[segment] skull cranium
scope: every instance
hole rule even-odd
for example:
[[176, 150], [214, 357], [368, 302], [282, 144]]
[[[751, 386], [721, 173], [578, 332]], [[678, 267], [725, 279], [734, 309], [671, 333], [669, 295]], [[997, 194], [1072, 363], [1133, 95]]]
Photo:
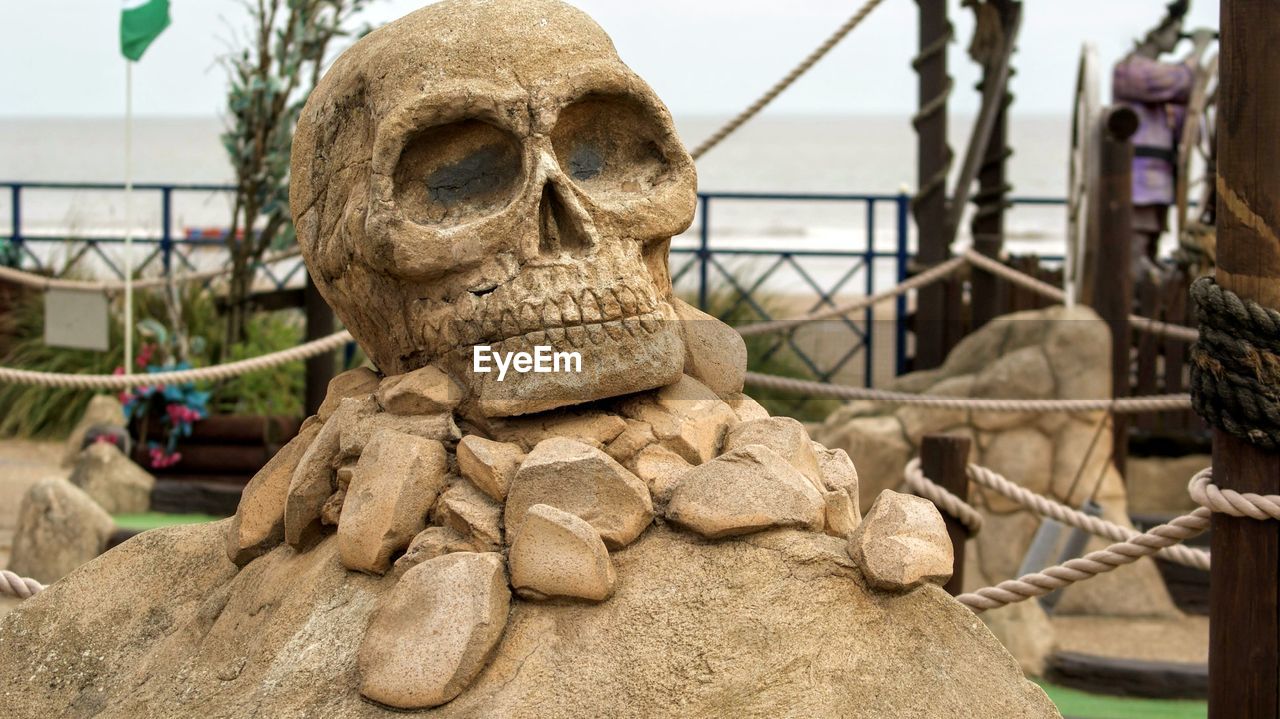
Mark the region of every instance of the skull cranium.
[[[492, 416], [526, 413], [663, 386], [680, 377], [685, 352], [673, 309], [667, 254], [670, 238], [690, 226], [696, 202], [696, 173], [665, 107], [648, 86], [620, 61], [608, 36], [585, 14], [556, 0], [444, 0], [369, 34], [344, 53], [311, 96], [300, 119], [293, 149], [291, 203], [301, 247], [314, 282], [379, 369], [395, 375], [429, 364], [441, 365], [468, 387], [479, 413]], [[509, 352], [544, 345], [582, 355], [582, 373], [496, 375], [471, 372], [472, 348], [478, 344]]]

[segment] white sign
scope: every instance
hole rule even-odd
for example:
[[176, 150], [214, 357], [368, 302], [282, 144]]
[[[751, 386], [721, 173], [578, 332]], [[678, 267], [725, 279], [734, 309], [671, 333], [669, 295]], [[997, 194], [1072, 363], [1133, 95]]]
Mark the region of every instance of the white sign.
[[108, 299], [104, 292], [89, 290], [50, 289], [45, 292], [45, 345], [99, 351], [109, 350], [109, 322]]

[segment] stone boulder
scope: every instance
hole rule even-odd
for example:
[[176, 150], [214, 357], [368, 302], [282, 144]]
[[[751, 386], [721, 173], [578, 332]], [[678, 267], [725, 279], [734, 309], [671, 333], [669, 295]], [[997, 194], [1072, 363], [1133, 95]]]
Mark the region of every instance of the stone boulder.
[[[1030, 682], [973, 614], [932, 585], [890, 596], [868, 588], [839, 539], [801, 531], [781, 530], [709, 543], [658, 525], [613, 558], [621, 581], [607, 603], [563, 604], [512, 600], [499, 651], [464, 694], [422, 715], [434, 717], [761, 717], [784, 716], [870, 718], [919, 716], [1058, 717], [1043, 691]], [[224, 553], [225, 522], [148, 531], [103, 556], [12, 612], [0, 626], [0, 692], [10, 716], [155, 717], [323, 716], [338, 719], [405, 716], [361, 698], [362, 675], [357, 648], [397, 579], [345, 571], [339, 563], [333, 535], [303, 554], [283, 544], [238, 571]]]
[[46, 584], [56, 581], [101, 554], [114, 528], [111, 517], [84, 491], [62, 479], [49, 479], [32, 486], [24, 497], [19, 509], [9, 569], [21, 576], [29, 577]]
[[128, 458], [113, 443], [97, 442], [82, 450], [68, 480], [89, 495], [109, 514], [143, 513], [150, 509], [151, 493], [155, 484], [155, 478]]

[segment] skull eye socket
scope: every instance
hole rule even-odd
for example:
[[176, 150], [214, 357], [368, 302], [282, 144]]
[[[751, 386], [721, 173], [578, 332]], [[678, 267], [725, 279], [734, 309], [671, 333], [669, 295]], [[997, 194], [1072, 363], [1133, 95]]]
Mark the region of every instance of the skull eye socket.
[[671, 177], [671, 164], [662, 148], [665, 135], [660, 120], [646, 107], [636, 100], [623, 96], [587, 96], [562, 110], [551, 137], [560, 167], [578, 187], [594, 199], [602, 201], [624, 201], [641, 198]]
[[394, 174], [395, 200], [402, 213], [413, 222], [424, 225], [461, 223], [487, 216], [507, 206], [517, 196], [523, 173], [520, 145], [511, 134], [481, 120], [470, 119], [424, 129], [412, 136], [403, 148]]

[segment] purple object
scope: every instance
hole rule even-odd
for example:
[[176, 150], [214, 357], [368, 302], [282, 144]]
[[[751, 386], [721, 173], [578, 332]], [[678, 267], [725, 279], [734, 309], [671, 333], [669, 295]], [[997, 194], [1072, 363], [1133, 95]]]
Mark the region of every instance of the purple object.
[[1181, 132], [1194, 77], [1193, 69], [1185, 63], [1169, 63], [1133, 54], [1116, 64], [1113, 73], [1112, 93], [1115, 101], [1134, 109], [1141, 124], [1132, 139], [1135, 147], [1132, 191], [1134, 205], [1168, 205], [1174, 202], [1174, 173], [1175, 143]]

